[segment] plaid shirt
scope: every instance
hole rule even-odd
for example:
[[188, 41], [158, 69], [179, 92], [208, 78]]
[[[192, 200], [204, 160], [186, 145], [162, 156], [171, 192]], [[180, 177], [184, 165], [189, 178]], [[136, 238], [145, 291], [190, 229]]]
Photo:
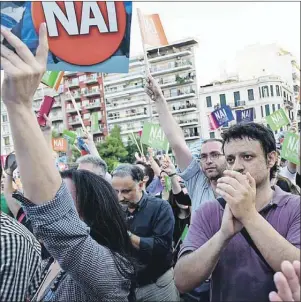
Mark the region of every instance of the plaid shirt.
[[22, 302], [36, 290], [38, 285], [38, 281], [40, 277], [41, 269], [41, 250], [39, 242], [35, 238], [24, 226], [20, 224], [14, 219], [1, 212], [1, 247], [0, 245], [1, 253], [0, 287], [1, 301], [11, 301]]
[[[71, 196], [63, 182], [54, 199], [41, 205], [35, 205], [25, 198], [17, 193], [13, 195], [16, 199], [20, 200], [23, 204], [25, 211], [31, 220], [35, 235], [44, 243], [47, 249], [53, 257], [57, 260], [61, 267], [66, 273], [65, 277], [61, 282], [57, 290], [51, 298], [50, 301], [123, 301], [128, 301], [128, 297], [130, 292], [131, 280], [122, 276], [115, 264], [114, 257], [109, 249], [97, 243], [89, 234], [89, 227], [80, 219]], [[134, 272], [129, 269], [129, 274]]]

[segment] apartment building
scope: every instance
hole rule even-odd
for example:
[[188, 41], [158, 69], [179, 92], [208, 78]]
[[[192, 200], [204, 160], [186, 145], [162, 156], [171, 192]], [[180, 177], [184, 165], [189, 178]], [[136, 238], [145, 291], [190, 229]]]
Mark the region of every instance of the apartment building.
[[[200, 137], [200, 125], [198, 101], [198, 89], [195, 62], [195, 49], [197, 46], [197, 41], [193, 39], [186, 39], [162, 47], [150, 48], [147, 51], [151, 74], [159, 83], [167, 100], [170, 110], [177, 121], [182, 128], [188, 144], [196, 140]], [[136, 133], [142, 130], [144, 121], [149, 121], [158, 122], [158, 115], [154, 105], [150, 101], [144, 90], [145, 66], [143, 56], [138, 56], [130, 59], [130, 66], [128, 74], [108, 74], [104, 75], [104, 85], [108, 127], [109, 131], [116, 125], [120, 126], [123, 143], [127, 144], [130, 139], [131, 132]]]
[[[241, 80], [237, 77], [233, 77], [221, 82], [213, 82], [200, 88], [200, 97], [199, 97], [201, 106], [200, 115], [202, 134], [202, 138], [209, 138], [220, 137], [221, 131], [210, 129], [209, 118], [209, 114], [219, 106], [225, 105], [229, 105], [232, 110], [234, 118], [236, 118], [236, 111], [254, 107], [254, 122], [265, 123], [265, 117], [269, 115], [273, 112], [281, 108], [285, 109], [287, 114], [291, 119], [295, 119], [297, 116], [297, 106], [294, 100], [294, 91], [283, 79], [278, 76], [271, 76], [263, 76], [247, 80]], [[223, 126], [222, 131], [226, 129], [231, 125], [237, 122], [234, 120], [224, 127]]]
[[106, 107], [105, 109], [103, 82], [101, 73], [87, 73], [65, 72], [63, 81], [64, 91], [62, 98], [66, 114], [66, 128], [76, 132], [80, 135], [83, 135], [81, 122], [78, 116], [77, 111], [72, 102], [70, 92], [74, 98], [85, 127], [86, 127], [89, 132], [91, 128], [91, 116], [95, 111], [98, 115], [99, 125], [98, 131], [93, 131], [93, 137], [96, 142], [101, 142], [107, 134]]

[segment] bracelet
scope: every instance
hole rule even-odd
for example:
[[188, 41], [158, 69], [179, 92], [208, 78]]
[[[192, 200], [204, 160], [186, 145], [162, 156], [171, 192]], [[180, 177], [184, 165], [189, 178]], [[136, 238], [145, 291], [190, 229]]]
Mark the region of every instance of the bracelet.
[[170, 178], [177, 175], [177, 173], [174, 173], [167, 176], [171, 177]]

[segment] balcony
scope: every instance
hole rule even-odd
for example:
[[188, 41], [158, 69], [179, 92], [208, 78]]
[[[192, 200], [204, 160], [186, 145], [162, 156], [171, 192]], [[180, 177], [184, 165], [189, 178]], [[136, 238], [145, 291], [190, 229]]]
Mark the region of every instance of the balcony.
[[125, 109], [138, 106], [145, 106], [149, 104], [144, 100], [141, 101], [131, 102], [130, 99], [128, 103], [116, 104], [116, 106], [111, 106], [113, 105], [108, 106], [107, 104], [106, 109], [106, 111], [109, 112], [109, 111]]
[[40, 100], [41, 99], [42, 100], [44, 96], [44, 95], [41, 90], [38, 90], [35, 94], [33, 99], [36, 100]]
[[185, 137], [185, 139], [186, 141], [199, 139], [200, 137], [200, 135], [196, 135], [198, 136], [189, 136]]
[[170, 54], [164, 55], [149, 59], [147, 60], [151, 63], [154, 63], [168, 60], [169, 59], [177, 58], [179, 57], [188, 56], [192, 54], [191, 51], [186, 50], [184, 51], [177, 52]]
[[234, 103], [230, 103], [228, 104], [231, 109], [241, 109], [245, 107], [246, 105], [246, 101], [239, 100], [235, 103], [234, 101]]
[[52, 108], [56, 108], [61, 107], [61, 102], [57, 101], [55, 101], [52, 107]]
[[196, 119], [192, 119], [194, 120], [181, 121], [177, 121], [180, 127], [183, 127], [194, 126], [198, 125], [198, 120]]
[[79, 87], [79, 80], [74, 81], [68, 82], [68, 81], [65, 83], [66, 87], [71, 88]]
[[129, 87], [122, 90], [119, 90], [115, 92], [113, 92], [107, 93], [106, 91], [105, 97], [108, 98], [115, 98], [124, 97], [124, 96], [133, 94], [142, 93], [144, 92], [144, 89], [142, 85], [138, 85], [134, 87]]
[[86, 90], [83, 95], [86, 97], [92, 97], [98, 95], [100, 95], [100, 90], [98, 89], [94, 89], [96, 90]]
[[95, 76], [88, 76], [86, 80], [85, 79], [85, 84], [89, 84], [98, 83], [98, 79], [97, 75], [93, 75]]
[[[76, 93], [72, 94], [72, 95], [75, 100], [77, 100], [81, 99], [81, 97], [80, 93]], [[71, 101], [71, 99], [72, 99], [70, 94], [66, 94], [64, 99], [66, 100], [64, 101]]]
[[181, 93], [183, 92], [179, 93], [177, 96], [173, 96], [166, 98], [166, 101], [176, 101], [180, 99], [191, 98], [195, 97], [196, 96], [195, 92], [187, 93]]
[[283, 104], [284, 102], [284, 107], [290, 110], [293, 109], [294, 105], [292, 101], [288, 100], [284, 100]]
[[101, 105], [101, 103], [100, 102], [97, 102], [83, 106], [85, 109], [93, 109], [98, 108], [99, 109]]
[[[197, 108], [196, 104], [190, 104], [189, 106], [185, 106], [185, 105], [179, 107], [179, 108], [171, 110], [170, 112], [173, 114], [187, 113], [191, 112], [195, 112], [197, 109]], [[157, 117], [158, 115], [158, 114], [155, 110], [153, 116], [153, 117]]]
[[[69, 113], [76, 113], [77, 111], [75, 107], [70, 107], [72, 108], [66, 108], [66, 112]], [[78, 110], [81, 111], [82, 110], [80, 106], [78, 106]]]
[[81, 124], [81, 122], [79, 118], [77, 117], [71, 120], [69, 119], [68, 121], [69, 125], [76, 125]]
[[131, 128], [130, 128], [126, 130], [120, 131], [122, 132], [119, 134], [124, 135], [134, 132], [132, 133], [138, 133], [138, 132], [143, 130], [143, 129], [142, 127], [138, 128], [135, 127]]
[[179, 85], [183, 85], [187, 84], [194, 83], [194, 79], [192, 78], [186, 78], [188, 79], [184, 78], [183, 81], [181, 77], [181, 80], [178, 80], [166, 83], [163, 84], [163, 81], [162, 84], [160, 82], [159, 82], [161, 89], [167, 88]]
[[136, 72], [131, 74], [131, 73], [124, 75], [120, 75], [115, 77], [109, 78], [108, 78], [107, 82], [105, 79], [104, 84], [106, 86], [108, 86], [118, 84], [127, 81], [129, 81], [137, 79], [143, 79], [144, 77], [144, 75], [140, 72]]
[[156, 70], [155, 68], [151, 68], [151, 72], [152, 76], [158, 76], [164, 74], [173, 72], [177, 72], [186, 70], [190, 70], [192, 67], [192, 62], [187, 60], [188, 61], [185, 61], [175, 62], [175, 65], [172, 67], [163, 68], [162, 70]]
[[59, 121], [63, 120], [63, 115], [62, 114], [59, 114], [55, 115], [51, 115], [51, 117], [50, 117], [52, 121], [52, 122]]
[[134, 113], [136, 114], [129, 115], [125, 117], [122, 117], [114, 119], [110, 119], [110, 117], [108, 117], [108, 123], [112, 124], [115, 123], [119, 123], [127, 121], [131, 121], [139, 119], [144, 119], [149, 117], [149, 115], [148, 114], [140, 113]]
[[71, 76], [77, 75], [77, 72], [75, 71], [66, 71], [65, 73], [64, 71], [64, 76], [70, 77]]

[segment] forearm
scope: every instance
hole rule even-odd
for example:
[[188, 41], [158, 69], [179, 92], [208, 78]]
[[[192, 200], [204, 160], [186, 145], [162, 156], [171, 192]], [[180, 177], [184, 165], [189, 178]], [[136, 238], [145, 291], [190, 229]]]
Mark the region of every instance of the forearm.
[[132, 234], [130, 238], [131, 242], [135, 249], [139, 250], [140, 248], [140, 237], [136, 236], [137, 235]]
[[101, 157], [99, 154], [99, 153], [94, 142], [95, 141], [91, 142], [90, 142], [87, 144], [89, 149], [90, 154], [94, 156]]
[[[61, 178], [54, 165], [51, 152], [45, 140], [37, 122], [35, 115], [31, 112], [30, 108], [20, 105], [9, 105], [7, 109], [10, 121], [11, 129], [18, 165], [25, 195], [35, 204], [41, 204], [47, 200], [53, 199], [61, 184]], [[39, 189], [37, 191], [37, 184]]]
[[44, 138], [48, 146], [51, 151], [53, 150], [52, 141], [52, 133], [43, 133]]
[[8, 207], [11, 212], [16, 219], [17, 214], [21, 207], [17, 201], [12, 197], [12, 195], [14, 192], [15, 191], [13, 187], [12, 182], [13, 181], [12, 176], [8, 175], [6, 175], [4, 186], [4, 194], [6, 201]]
[[272, 268], [276, 271], [280, 271], [282, 261], [286, 260], [292, 262], [300, 259], [300, 250], [294, 246], [278, 233], [258, 212], [257, 215], [248, 220], [243, 222], [244, 226], [247, 230], [253, 241], [265, 259]]
[[152, 170], [153, 169], [155, 176], [160, 176], [161, 170], [157, 163], [156, 162], [153, 158], [154, 157], [150, 157], [150, 162]]
[[173, 194], [179, 194], [182, 190], [182, 189], [179, 182], [177, 178], [177, 175], [176, 175], [172, 177], [171, 178], [171, 185]]
[[218, 231], [212, 238], [197, 250], [179, 259], [175, 267], [175, 282], [178, 289], [181, 293], [188, 292], [197, 287], [211, 275], [219, 259], [220, 255], [222, 251], [229, 241], [225, 239], [223, 235]]

